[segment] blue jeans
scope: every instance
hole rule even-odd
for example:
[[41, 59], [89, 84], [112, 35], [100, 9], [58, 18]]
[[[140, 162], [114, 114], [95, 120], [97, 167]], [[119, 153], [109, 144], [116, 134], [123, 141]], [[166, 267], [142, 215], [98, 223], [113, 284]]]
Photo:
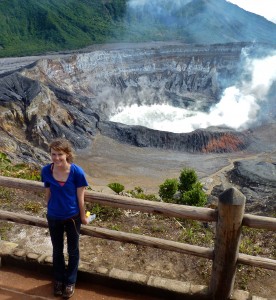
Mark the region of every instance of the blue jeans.
[[[67, 285], [74, 284], [76, 283], [79, 261], [79, 237], [81, 222], [80, 216], [72, 217], [72, 219], [64, 220], [66, 221], [53, 219], [47, 216], [48, 224], [52, 243], [53, 247], [53, 262], [54, 280], [57, 281], [62, 282]], [[67, 240], [68, 264], [66, 269], [64, 254], [64, 234], [66, 232]]]

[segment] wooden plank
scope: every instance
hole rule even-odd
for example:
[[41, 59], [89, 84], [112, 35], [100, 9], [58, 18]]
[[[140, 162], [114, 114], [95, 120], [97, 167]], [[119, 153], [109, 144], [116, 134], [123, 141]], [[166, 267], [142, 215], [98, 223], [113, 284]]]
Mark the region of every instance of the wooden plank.
[[270, 230], [272, 231], [276, 231], [276, 218], [262, 216], [258, 216], [249, 214], [244, 214], [243, 223], [244, 226], [247, 226], [251, 228], [262, 229]]
[[10, 177], [0, 176], [0, 186], [4, 186], [10, 188], [22, 189], [24, 190], [35, 191], [44, 192], [44, 190], [43, 183], [41, 182], [23, 179], [16, 178]]
[[85, 200], [89, 202], [96, 203], [113, 207], [123, 208], [132, 210], [145, 212], [180, 218], [190, 219], [208, 222], [216, 221], [217, 217], [217, 213], [214, 209], [199, 207], [159, 202], [144, 200], [123, 196], [115, 195], [109, 195], [101, 193], [95, 192], [87, 192], [85, 195]]
[[252, 256], [240, 253], [238, 257], [238, 263], [245, 264], [243, 265], [248, 265], [261, 268], [268, 269], [276, 271], [276, 260], [274, 260], [262, 257], [256, 256]]
[[213, 258], [213, 249], [209, 248], [192, 245], [177, 242], [148, 236], [117, 231], [105, 229], [97, 227], [87, 226], [82, 226], [81, 233], [89, 236], [107, 239], [113, 240], [135, 244], [140, 245], [146, 246], [159, 249], [177, 252], [190, 255], [211, 259]]
[[41, 227], [48, 228], [48, 224], [46, 219], [32, 216], [24, 214], [11, 212], [7, 211], [0, 210], [0, 220], [2, 220], [14, 222], [16, 223], [29, 225]]
[[[137, 199], [129, 197], [116, 195], [112, 195], [91, 191], [85, 191], [85, 201], [88, 202], [96, 203], [112, 207], [122, 208], [139, 211], [150, 213], [154, 213], [159, 214], [166, 216], [198, 220], [200, 221], [209, 222], [216, 221], [217, 217], [217, 213], [216, 210], [208, 208], [190, 206], [174, 204], [159, 202]], [[44, 188], [42, 183], [40, 182], [23, 179], [0, 176], [0, 186], [4, 186], [10, 188], [22, 189], [26, 190], [44, 192]]]
[[[190, 248], [188, 244], [176, 243], [169, 240], [167, 244], [165, 239], [163, 240], [152, 238], [154, 240], [148, 240], [144, 235], [141, 240], [141, 236], [132, 234], [128, 234], [121, 232], [114, 231], [90, 226], [83, 226], [82, 224], [81, 231], [82, 234], [94, 237], [107, 239], [138, 244], [146, 246], [154, 247], [158, 248], [158, 245], [161, 245], [161, 249], [183, 253], [203, 257], [208, 259], [212, 259], [213, 255], [213, 250], [209, 248], [193, 246]], [[28, 215], [19, 214], [11, 212], [0, 210], [0, 220], [4, 220], [18, 223], [46, 228], [48, 228], [47, 220], [43, 218], [40, 218]], [[274, 260], [261, 257], [246, 255], [240, 253], [238, 257], [238, 263], [272, 270], [276, 270], [276, 261]]]
[[[196, 246], [157, 238], [123, 232], [112, 230], [91, 226], [87, 226], [81, 225], [81, 234], [90, 236], [100, 238], [124, 242], [156, 248], [164, 250], [179, 252], [180, 253], [192, 255], [209, 259], [213, 259], [213, 249], [209, 248]], [[4, 220], [18, 223], [23, 224], [36, 226], [41, 227], [48, 227], [47, 220], [42, 218], [21, 214], [0, 210], [0, 220]]]
[[[167, 216], [191, 219], [207, 222], [215, 222], [217, 219], [217, 211], [213, 209], [166, 203], [150, 201], [115, 195], [109, 195], [97, 192], [89, 191], [85, 191], [85, 201], [109, 206], [141, 211], [144, 212], [161, 214]], [[43, 183], [40, 182], [10, 177], [0, 176], [0, 186], [4, 186], [10, 188], [22, 189], [32, 191], [44, 192]], [[276, 218], [274, 218], [244, 214], [243, 225], [248, 227], [276, 231]]]

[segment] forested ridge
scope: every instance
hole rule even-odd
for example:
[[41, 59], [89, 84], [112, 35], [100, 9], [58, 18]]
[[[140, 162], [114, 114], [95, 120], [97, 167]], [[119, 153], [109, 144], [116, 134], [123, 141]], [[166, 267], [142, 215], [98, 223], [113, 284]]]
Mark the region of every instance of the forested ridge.
[[276, 37], [276, 25], [257, 15], [244, 11], [237, 6], [223, 0], [195, 0], [191, 1], [185, 0], [178, 2], [163, 0], [146, 1], [140, 5], [137, 1], [124, 0], [6, 0], [0, 0], [0, 57], [39, 54], [51, 51], [71, 50], [84, 47], [93, 44], [119, 42], [135, 42], [180, 40], [186, 43], [216, 43], [252, 41], [271, 43], [275, 43]]

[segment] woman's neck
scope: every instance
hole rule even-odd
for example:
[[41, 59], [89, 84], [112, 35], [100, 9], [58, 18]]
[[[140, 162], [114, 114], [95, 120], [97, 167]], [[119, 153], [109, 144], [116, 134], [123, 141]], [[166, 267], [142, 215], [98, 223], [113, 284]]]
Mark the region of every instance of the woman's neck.
[[65, 163], [60, 165], [56, 164], [54, 164], [54, 167], [57, 171], [62, 172], [66, 172], [70, 170], [70, 168], [71, 164], [67, 162]]

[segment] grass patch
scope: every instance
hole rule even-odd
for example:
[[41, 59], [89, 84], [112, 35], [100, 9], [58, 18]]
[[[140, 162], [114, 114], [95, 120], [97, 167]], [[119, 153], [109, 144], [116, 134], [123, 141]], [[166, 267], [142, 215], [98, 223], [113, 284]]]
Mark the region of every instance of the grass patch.
[[8, 232], [10, 231], [13, 225], [14, 224], [9, 223], [5, 221], [0, 221], [0, 239], [3, 240], [7, 241]]
[[40, 212], [43, 208], [43, 206], [40, 202], [34, 201], [28, 201], [24, 203], [23, 202], [23, 207], [25, 211], [28, 211], [36, 214]]

